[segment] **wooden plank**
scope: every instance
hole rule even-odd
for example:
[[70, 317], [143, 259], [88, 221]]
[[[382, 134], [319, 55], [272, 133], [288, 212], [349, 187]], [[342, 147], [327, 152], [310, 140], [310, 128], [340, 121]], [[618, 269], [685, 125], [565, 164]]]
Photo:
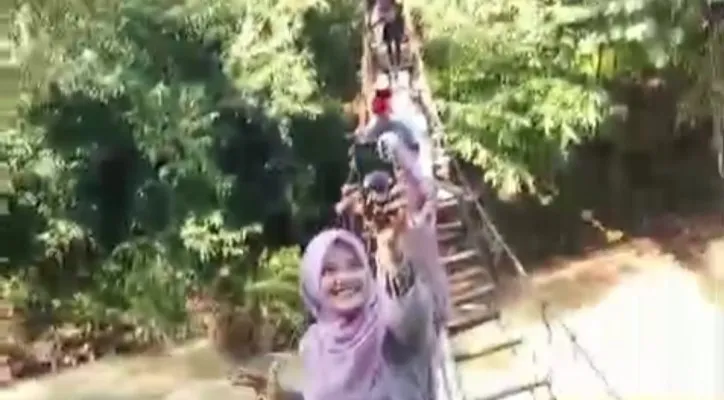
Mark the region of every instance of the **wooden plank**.
[[451, 287], [451, 300], [454, 305], [459, 305], [474, 302], [478, 302], [482, 299], [488, 299], [495, 295], [496, 286], [489, 282], [469, 281], [460, 283]]
[[454, 221], [442, 223], [437, 224], [437, 229], [438, 233], [448, 232], [453, 231], [460, 230], [464, 228], [462, 221], [458, 220]]
[[439, 233], [438, 234], [438, 243], [440, 247], [445, 247], [456, 243], [465, 239], [461, 231], [444, 231]]
[[458, 270], [454, 273], [448, 274], [448, 279], [450, 286], [454, 286], [460, 284], [464, 282], [473, 280], [478, 282], [482, 281], [485, 282], [489, 282], [490, 278], [486, 270], [478, 265], [472, 265], [466, 268], [462, 268]]
[[453, 312], [453, 315], [447, 326], [450, 334], [452, 336], [486, 323], [494, 321], [500, 318], [500, 313], [496, 310], [481, 309], [470, 312]]
[[517, 337], [508, 339], [500, 343], [497, 343], [492, 345], [475, 351], [454, 353], [454, 357], [456, 362], [463, 362], [490, 355], [498, 351], [507, 350], [520, 345], [524, 342], [522, 339]]
[[550, 379], [540, 379], [524, 384], [516, 385], [503, 389], [499, 392], [489, 395], [483, 397], [479, 397], [474, 400], [500, 400], [518, 395], [524, 393], [528, 392], [533, 393], [536, 389], [550, 387]]
[[460, 263], [469, 262], [476, 259], [479, 255], [478, 250], [469, 249], [471, 250], [465, 250], [448, 256], [442, 257], [440, 261], [444, 265], [449, 268]]

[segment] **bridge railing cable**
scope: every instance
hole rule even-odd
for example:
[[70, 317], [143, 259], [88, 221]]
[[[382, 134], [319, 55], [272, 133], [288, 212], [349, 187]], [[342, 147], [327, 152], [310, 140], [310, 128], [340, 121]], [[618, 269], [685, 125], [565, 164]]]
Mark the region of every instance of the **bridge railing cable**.
[[[545, 300], [539, 299], [539, 316], [546, 330], [548, 346], [553, 347], [553, 332], [555, 327], [558, 326], [572, 346], [574, 352], [584, 360], [603, 385], [610, 398], [617, 400], [623, 400], [622, 396], [613, 386], [603, 371], [597, 366], [591, 353], [579, 342], [578, 337], [574, 330], [563, 321], [559, 319], [551, 319], [549, 311], [549, 305]], [[422, 44], [413, 27], [411, 40], [418, 55], [415, 62], [420, 101], [430, 124], [434, 146], [434, 157], [445, 154], [444, 135], [444, 126], [439, 114], [431, 89], [426, 78], [422, 56]], [[527, 279], [529, 275], [523, 264], [505, 239], [489, 214], [477, 196], [473, 196], [475, 209], [484, 227], [484, 236], [490, 251], [496, 260], [504, 256], [510, 260], [516, 273], [520, 278]], [[452, 158], [446, 156], [442, 162], [449, 162], [460, 179], [465, 190], [472, 193], [471, 186], [465, 177], [459, 163]], [[553, 374], [552, 367], [549, 367], [549, 377]], [[537, 362], [538, 355], [534, 354], [534, 362]], [[405, 6], [406, 13], [410, 14]]]
[[[461, 387], [454, 360], [451, 344], [448, 337], [447, 332], [443, 331], [439, 340], [439, 355], [441, 359], [440, 368], [435, 371], [438, 384], [436, 396], [441, 400], [466, 400]], [[365, 13], [365, 28], [363, 38], [363, 51], [361, 63], [362, 98], [368, 106], [371, 102], [372, 92], [371, 87], [377, 73], [373, 59], [376, 55], [377, 50], [372, 45], [374, 34], [366, 23], [372, 19], [369, 8]], [[413, 64], [411, 70], [411, 81], [421, 82], [425, 86], [427, 82], [417, 79], [416, 69], [422, 66], [419, 62], [420, 57], [416, 47], [410, 39], [408, 43], [409, 51], [416, 55], [412, 56]], [[424, 108], [424, 101], [418, 101], [427, 120], [429, 127], [431, 122], [429, 115]], [[410, 18], [407, 14], [405, 19], [407, 23], [406, 32], [414, 32], [409, 24]], [[430, 156], [434, 164], [436, 154], [434, 150]], [[436, 145], [432, 145], [433, 150], [440, 147]], [[402, 8], [407, 12], [407, 7]]]

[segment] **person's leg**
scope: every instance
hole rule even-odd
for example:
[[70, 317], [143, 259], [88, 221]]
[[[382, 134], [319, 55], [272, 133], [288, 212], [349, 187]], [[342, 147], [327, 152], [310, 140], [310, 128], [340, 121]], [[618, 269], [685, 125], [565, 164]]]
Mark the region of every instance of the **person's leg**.
[[388, 65], [387, 74], [390, 80], [391, 85], [395, 80], [395, 76], [394, 72], [395, 68], [394, 40], [390, 23], [386, 23], [383, 27], [383, 40], [385, 43], [388, 59]]
[[394, 49], [394, 45], [393, 41], [389, 41], [391, 42], [387, 42], [387, 51], [389, 63], [388, 64], [387, 74], [389, 78], [390, 84], [391, 86], [395, 82], [396, 72], [395, 74], [396, 69]]
[[387, 53], [389, 62], [388, 61], [390, 71], [393, 70], [396, 63], [396, 59], [394, 41], [387, 41], [386, 44]]
[[386, 22], [383, 26], [383, 40], [386, 46], [390, 69], [394, 63], [394, 37], [391, 24]]
[[395, 66], [399, 68], [402, 64], [401, 43], [402, 39], [400, 35], [396, 35], [394, 42], [395, 52]]

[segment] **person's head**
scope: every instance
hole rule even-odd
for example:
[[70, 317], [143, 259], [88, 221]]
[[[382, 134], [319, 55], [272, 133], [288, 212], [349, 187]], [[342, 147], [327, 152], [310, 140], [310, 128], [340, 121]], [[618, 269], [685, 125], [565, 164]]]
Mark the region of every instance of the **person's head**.
[[375, 90], [375, 97], [387, 100], [392, 98], [392, 92], [390, 88], [380, 88]]
[[367, 257], [362, 242], [350, 232], [338, 229], [324, 231], [316, 236], [309, 244], [305, 250], [302, 265], [302, 295], [309, 310], [318, 320], [329, 316], [352, 315], [359, 311], [373, 299], [374, 289], [372, 274], [367, 262]]
[[381, 97], [386, 98], [391, 97], [391, 83], [389, 78], [384, 74], [379, 74], [376, 79], [374, 85], [375, 97]]
[[376, 147], [377, 153], [382, 161], [394, 164], [396, 158], [396, 154], [397, 150], [400, 145], [400, 140], [398, 136], [393, 132], [383, 132], [377, 140]]

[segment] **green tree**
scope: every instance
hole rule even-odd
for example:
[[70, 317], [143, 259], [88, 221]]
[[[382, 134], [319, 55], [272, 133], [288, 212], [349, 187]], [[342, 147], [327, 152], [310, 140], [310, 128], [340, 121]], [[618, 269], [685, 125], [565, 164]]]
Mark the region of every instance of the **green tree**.
[[[252, 278], [257, 265], [273, 261], [275, 248], [302, 243], [311, 230], [324, 223], [325, 214], [345, 173], [345, 145], [340, 99], [321, 91], [316, 70], [320, 55], [313, 60], [306, 22], [311, 14], [321, 15], [332, 6], [322, 1], [248, 0], [181, 1], [165, 0], [160, 2], [101, 0], [56, 3], [28, 0], [17, 10], [15, 40], [25, 71], [19, 121], [12, 132], [0, 138], [0, 156], [11, 164], [18, 193], [13, 215], [15, 234], [13, 263], [4, 275], [16, 277], [39, 288], [27, 303], [49, 304], [58, 299], [80, 315], [79, 307], [99, 311], [95, 318], [110, 318], [108, 314], [129, 313], [139, 322], [166, 332], [183, 320], [185, 297], [190, 288], [214, 285], [221, 275]], [[231, 279], [224, 291], [244, 293], [249, 284]], [[286, 260], [297, 256], [283, 249]], [[358, 39], [351, 33], [346, 42]]]
[[700, 11], [696, 2], [646, 0], [608, 1], [539, 1], [499, 0], [488, 1], [410, 3], [419, 10], [425, 34], [425, 60], [431, 72], [431, 80], [445, 119], [448, 145], [463, 158], [484, 169], [486, 180], [502, 192], [512, 194], [521, 192], [542, 195], [556, 193], [556, 178], [567, 166], [570, 153], [576, 146], [603, 131], [599, 128], [609, 114], [611, 99], [606, 89], [608, 81], [624, 74], [637, 75], [648, 69], [682, 68], [700, 48]]

